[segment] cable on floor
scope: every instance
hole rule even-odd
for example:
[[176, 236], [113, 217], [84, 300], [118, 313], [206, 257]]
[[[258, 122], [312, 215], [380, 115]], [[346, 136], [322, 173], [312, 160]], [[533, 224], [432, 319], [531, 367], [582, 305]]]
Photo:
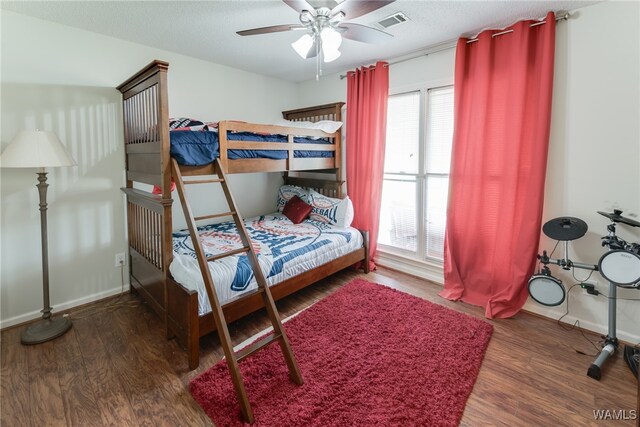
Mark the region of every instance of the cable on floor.
[[[571, 331], [577, 329], [581, 334], [586, 341], [587, 341], [596, 349], [597, 353], [595, 354], [589, 354], [577, 349], [572, 346], [573, 350], [577, 353], [583, 355], [594, 357], [599, 353], [601, 349], [590, 339], [586, 335], [583, 330], [578, 319], [572, 325], [568, 327], [561, 323], [561, 320], [569, 314], [569, 310], [570, 294], [571, 290], [577, 286], [581, 285], [581, 283], [576, 283], [571, 286], [567, 292], [566, 301], [566, 310], [564, 314], [557, 320], [558, 325], [563, 329], [567, 331]], [[600, 344], [604, 341], [600, 340], [596, 342]]]

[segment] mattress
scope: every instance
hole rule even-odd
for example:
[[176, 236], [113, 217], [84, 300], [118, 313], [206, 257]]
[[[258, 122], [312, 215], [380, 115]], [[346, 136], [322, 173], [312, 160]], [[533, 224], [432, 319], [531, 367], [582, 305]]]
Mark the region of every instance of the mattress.
[[[170, 136], [170, 153], [181, 165], [192, 166], [210, 164], [215, 158], [219, 157], [219, 141], [217, 132], [171, 131]], [[277, 159], [285, 159], [289, 156], [287, 150], [249, 150], [229, 149], [226, 156], [230, 159], [260, 158]], [[295, 137], [293, 142], [300, 145], [301, 150], [294, 150], [294, 158], [329, 157], [334, 157], [333, 151], [304, 150], [304, 144], [332, 144], [327, 139], [315, 139], [303, 137]], [[286, 135], [259, 134], [247, 132], [228, 132], [227, 137], [229, 141], [279, 142], [284, 143], [288, 141]]]
[[[245, 225], [253, 243], [262, 270], [269, 286], [273, 285], [321, 265], [362, 247], [363, 241], [361, 233], [352, 227], [343, 228], [311, 220], [307, 220], [299, 224], [294, 224], [281, 214], [275, 213], [245, 220]], [[220, 259], [208, 263], [218, 298], [221, 304], [233, 298], [258, 288], [246, 254], [241, 254]], [[200, 315], [210, 312], [211, 308], [188, 230], [173, 232], [173, 261], [170, 266], [170, 271], [174, 279], [187, 288], [198, 292], [199, 308]], [[234, 222], [226, 222], [198, 228], [206, 255], [210, 256], [226, 252], [242, 247]]]

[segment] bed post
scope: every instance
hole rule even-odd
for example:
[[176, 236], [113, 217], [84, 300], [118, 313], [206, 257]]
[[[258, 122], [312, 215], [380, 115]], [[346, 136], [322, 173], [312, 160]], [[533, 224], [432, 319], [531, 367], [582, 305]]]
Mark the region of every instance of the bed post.
[[[345, 124], [337, 131], [334, 143], [336, 144], [335, 160], [336, 166], [336, 181], [343, 182], [342, 165], [342, 130]], [[342, 121], [342, 107], [345, 103], [336, 103], [334, 107], [335, 109], [334, 116], [336, 121]], [[338, 198], [343, 198], [343, 189], [344, 185], [342, 183], [338, 189]]]
[[219, 122], [218, 132], [219, 150], [219, 154], [220, 162], [223, 168], [223, 170], [228, 171], [228, 153], [227, 146], [228, 124], [226, 121]]
[[370, 244], [369, 239], [369, 233], [370, 232], [361, 230], [361, 233], [363, 237], [364, 256], [364, 260], [362, 261], [364, 265], [363, 266], [364, 273], [367, 274], [370, 272], [370, 265], [369, 244]]
[[[162, 185], [162, 197], [164, 201], [172, 200], [171, 191], [172, 175], [170, 163], [170, 145], [169, 122], [168, 91], [167, 78], [168, 65], [157, 67], [158, 79], [159, 97], [157, 106], [158, 110], [158, 121], [157, 125], [159, 130], [161, 145]], [[168, 319], [169, 314], [168, 305], [168, 287], [169, 267], [172, 261], [173, 252], [172, 231], [173, 227], [172, 214], [172, 203], [168, 203], [165, 207], [163, 214], [163, 224], [161, 236], [163, 250], [164, 282], [164, 318], [165, 334], [168, 340], [175, 335], [170, 331]]]

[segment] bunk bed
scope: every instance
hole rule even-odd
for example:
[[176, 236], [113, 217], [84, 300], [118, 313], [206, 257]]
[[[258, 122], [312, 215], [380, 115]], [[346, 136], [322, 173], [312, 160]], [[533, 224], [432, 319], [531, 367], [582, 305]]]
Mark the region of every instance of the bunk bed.
[[[199, 314], [198, 292], [181, 285], [171, 276], [170, 267], [173, 259], [171, 138], [169, 121], [167, 81], [168, 63], [155, 60], [117, 87], [123, 97], [124, 138], [126, 162], [126, 202], [131, 286], [163, 320], [168, 339], [175, 337], [187, 349], [189, 369], [195, 369], [199, 363], [199, 338], [216, 330], [212, 313]], [[284, 184], [311, 189], [323, 195], [334, 198], [342, 198], [341, 143], [341, 130], [330, 134], [317, 130], [286, 126], [264, 125], [222, 120], [218, 125], [217, 162], [226, 174], [257, 172], [283, 172]], [[368, 233], [362, 232], [363, 246], [316, 267], [284, 280], [270, 287], [274, 299], [278, 300], [340, 270], [362, 261], [366, 272], [368, 267]], [[311, 121], [330, 120], [341, 121], [342, 102], [282, 112], [283, 118], [289, 121]], [[231, 322], [263, 307], [263, 301], [257, 291], [251, 291], [226, 301], [222, 307], [226, 321]], [[236, 141], [228, 136], [239, 132], [284, 135], [284, 140], [276, 142]], [[183, 176], [214, 175], [214, 168], [212, 164], [179, 167]], [[329, 179], [307, 178], [289, 175], [289, 172], [309, 171], [329, 174]], [[153, 185], [159, 190], [157, 195], [142, 189], [136, 183]], [[300, 143], [295, 139], [299, 136], [319, 138], [315, 143]], [[325, 152], [322, 156], [302, 157], [300, 151]], [[267, 153], [279, 153], [271, 157]]]

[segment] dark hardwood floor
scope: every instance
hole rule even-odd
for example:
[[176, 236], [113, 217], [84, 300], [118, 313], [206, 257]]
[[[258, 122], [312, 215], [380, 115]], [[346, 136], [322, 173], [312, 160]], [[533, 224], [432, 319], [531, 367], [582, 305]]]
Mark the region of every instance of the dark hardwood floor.
[[[72, 311], [73, 327], [70, 332], [54, 341], [34, 346], [22, 346], [19, 341], [21, 328], [8, 329], [1, 333], [1, 372], [0, 421], [2, 426], [37, 426], [44, 425], [77, 426], [190, 426], [211, 425], [210, 421], [191, 397], [188, 390], [189, 381], [222, 358], [216, 334], [201, 339], [203, 350], [199, 369], [191, 372], [187, 370], [186, 353], [173, 341], [165, 340], [160, 320], [145, 305], [129, 306], [137, 297], [126, 295], [127, 306], [112, 311], [113, 300], [95, 303], [90, 310]], [[634, 420], [598, 421], [594, 420], [594, 410], [626, 411], [627, 418], [638, 412], [637, 383], [619, 353], [607, 363], [600, 383], [587, 377], [585, 372], [594, 357], [578, 354], [574, 348], [592, 355], [596, 350], [576, 331], [566, 331], [553, 321], [522, 313], [512, 319], [493, 321], [494, 333], [485, 357], [479, 377], [467, 404], [461, 426], [522, 426], [637, 425]], [[483, 318], [483, 310], [466, 304], [449, 302], [437, 296], [440, 287], [420, 279], [383, 269], [365, 276], [369, 280], [387, 285], [478, 318]], [[362, 274], [344, 270], [277, 303], [282, 315], [287, 316], [316, 302]], [[258, 312], [232, 324], [230, 330], [236, 344], [268, 326], [266, 314]]]

